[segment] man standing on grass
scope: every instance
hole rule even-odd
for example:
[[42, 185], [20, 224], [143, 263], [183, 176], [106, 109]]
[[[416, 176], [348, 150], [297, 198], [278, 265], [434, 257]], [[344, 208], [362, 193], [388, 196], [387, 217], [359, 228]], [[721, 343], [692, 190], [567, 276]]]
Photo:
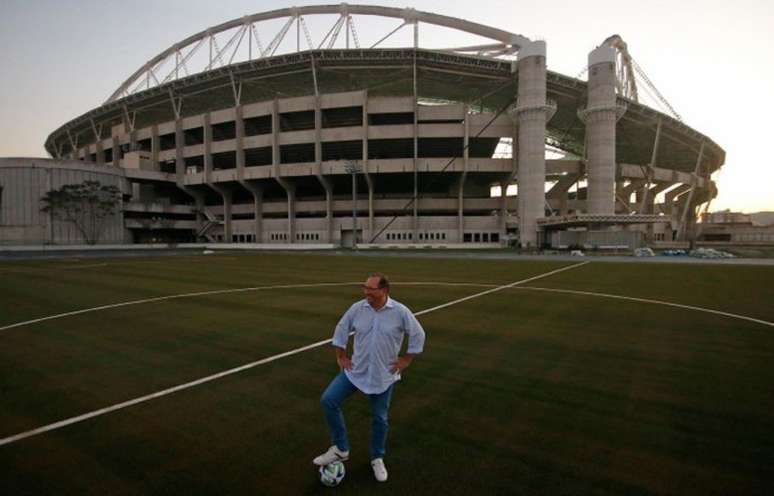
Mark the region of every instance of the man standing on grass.
[[[370, 274], [362, 288], [366, 299], [357, 302], [350, 307], [337, 324], [332, 341], [335, 351], [337, 363], [341, 371], [331, 382], [322, 395], [321, 402], [332, 440], [334, 444], [324, 453], [313, 460], [314, 464], [322, 466], [337, 461], [348, 461], [350, 449], [341, 406], [344, 400], [358, 390], [368, 397], [372, 414], [369, 453], [375, 477], [380, 482], [386, 481], [388, 475], [383, 461], [388, 427], [388, 412], [394, 383], [400, 380], [402, 371], [410, 365], [414, 356], [423, 351], [425, 332], [410, 310], [405, 306], [389, 297], [389, 281], [385, 275], [379, 272]], [[351, 359], [347, 357], [347, 346], [350, 333], [354, 333], [354, 352]], [[408, 336], [408, 347], [404, 356], [398, 356], [404, 336]]]

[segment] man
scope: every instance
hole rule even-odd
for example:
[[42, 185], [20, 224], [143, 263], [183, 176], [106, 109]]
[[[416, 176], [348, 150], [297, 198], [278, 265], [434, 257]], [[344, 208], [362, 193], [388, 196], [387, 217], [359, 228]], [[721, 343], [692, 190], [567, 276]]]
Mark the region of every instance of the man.
[[[383, 461], [388, 427], [388, 411], [394, 383], [401, 379], [401, 372], [409, 366], [415, 356], [423, 351], [425, 332], [410, 310], [402, 304], [389, 297], [389, 281], [383, 273], [372, 273], [362, 287], [366, 299], [357, 302], [350, 307], [340, 320], [335, 329], [332, 344], [335, 349], [336, 360], [341, 371], [331, 382], [321, 397], [321, 403], [329, 429], [333, 444], [327, 451], [313, 460], [314, 464], [322, 466], [337, 461], [348, 461], [350, 448], [341, 407], [342, 402], [356, 391], [360, 391], [368, 397], [371, 406], [372, 420], [369, 448], [372, 469], [377, 480], [384, 483], [388, 475]], [[351, 359], [347, 357], [346, 350], [350, 333], [354, 333], [354, 351]], [[404, 356], [398, 356], [405, 334], [408, 338], [408, 347]]]

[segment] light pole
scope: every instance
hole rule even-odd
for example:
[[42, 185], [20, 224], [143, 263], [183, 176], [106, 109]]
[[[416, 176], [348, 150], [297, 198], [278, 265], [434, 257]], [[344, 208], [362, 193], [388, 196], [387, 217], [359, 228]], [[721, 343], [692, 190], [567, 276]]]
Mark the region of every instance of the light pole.
[[361, 171], [361, 167], [357, 160], [345, 162], [345, 168], [346, 172], [351, 174], [352, 178], [352, 224], [353, 228], [352, 249], [357, 251], [357, 207], [356, 203], [357, 199], [357, 186], [356, 175]]

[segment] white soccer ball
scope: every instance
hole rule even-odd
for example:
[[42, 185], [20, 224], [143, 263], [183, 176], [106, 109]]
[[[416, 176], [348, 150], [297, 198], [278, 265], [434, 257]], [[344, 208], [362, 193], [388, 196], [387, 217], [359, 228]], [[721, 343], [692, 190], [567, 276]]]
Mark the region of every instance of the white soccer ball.
[[341, 461], [337, 461], [330, 464], [320, 467], [319, 471], [320, 475], [320, 480], [323, 485], [330, 487], [334, 487], [340, 484], [345, 475], [345, 469], [344, 465]]

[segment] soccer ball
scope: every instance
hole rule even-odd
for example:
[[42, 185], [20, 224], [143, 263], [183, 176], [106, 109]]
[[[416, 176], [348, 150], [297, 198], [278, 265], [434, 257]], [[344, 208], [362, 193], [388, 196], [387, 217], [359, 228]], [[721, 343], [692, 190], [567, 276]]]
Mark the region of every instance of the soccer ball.
[[320, 467], [319, 471], [320, 475], [320, 480], [323, 485], [330, 487], [334, 487], [340, 484], [345, 475], [345, 469], [344, 465], [341, 461], [337, 461], [330, 464]]

